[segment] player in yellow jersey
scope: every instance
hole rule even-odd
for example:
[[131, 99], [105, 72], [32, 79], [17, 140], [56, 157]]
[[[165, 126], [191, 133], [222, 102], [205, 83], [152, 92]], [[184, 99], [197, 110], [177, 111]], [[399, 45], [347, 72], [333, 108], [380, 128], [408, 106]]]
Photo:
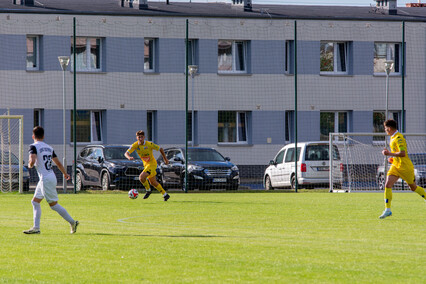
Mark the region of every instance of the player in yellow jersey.
[[164, 152], [164, 150], [157, 145], [151, 142], [145, 140], [145, 136], [144, 131], [140, 130], [136, 134], [137, 141], [131, 145], [131, 146], [125, 153], [125, 157], [130, 160], [135, 159], [129, 155], [134, 151], [136, 151], [138, 155], [142, 160], [144, 165], [144, 169], [138, 178], [147, 191], [143, 198], [146, 199], [150, 196], [151, 192], [150, 184], [156, 188], [163, 196], [165, 202], [171, 197], [163, 188], [160, 183], [156, 180], [156, 176], [157, 162], [153, 155], [153, 150], [159, 151], [163, 157], [165, 165], [169, 163], [169, 162]]
[[385, 149], [381, 152], [385, 156], [390, 156], [389, 160], [391, 159], [392, 163], [387, 175], [387, 179], [385, 185], [385, 210], [379, 218], [383, 219], [392, 215], [391, 209], [392, 193], [392, 188], [396, 181], [400, 178], [407, 182], [411, 190], [419, 194], [424, 199], [426, 199], [425, 190], [421, 187], [416, 185], [414, 171], [414, 167], [408, 155], [406, 141], [403, 135], [397, 131], [397, 121], [389, 119], [384, 122], [384, 127], [387, 134], [391, 136], [390, 145], [391, 151]]

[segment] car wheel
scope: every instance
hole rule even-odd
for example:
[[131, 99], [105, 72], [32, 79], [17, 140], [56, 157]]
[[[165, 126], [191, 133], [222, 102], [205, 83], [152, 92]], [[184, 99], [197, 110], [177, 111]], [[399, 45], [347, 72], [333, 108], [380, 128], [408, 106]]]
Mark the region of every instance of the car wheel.
[[291, 189], [295, 189], [296, 187], [296, 179], [294, 175], [291, 177]]
[[382, 174], [381, 174], [378, 179], [378, 184], [379, 188], [381, 191], [385, 189], [385, 176]]
[[105, 171], [102, 175], [101, 183], [102, 189], [102, 190], [106, 191], [110, 189], [110, 181], [109, 174], [106, 172]]
[[265, 181], [265, 189], [268, 190], [272, 190], [274, 189], [271, 183], [271, 181], [269, 176], [266, 176]]
[[82, 176], [80, 172], [77, 172], [76, 177], [76, 183], [75, 181], [76, 186], [76, 190], [77, 192], [80, 191], [84, 188], [82, 180]]
[[28, 192], [30, 187], [29, 184], [29, 182], [25, 182], [27, 183], [24, 183], [23, 187], [23, 191], [26, 192]]

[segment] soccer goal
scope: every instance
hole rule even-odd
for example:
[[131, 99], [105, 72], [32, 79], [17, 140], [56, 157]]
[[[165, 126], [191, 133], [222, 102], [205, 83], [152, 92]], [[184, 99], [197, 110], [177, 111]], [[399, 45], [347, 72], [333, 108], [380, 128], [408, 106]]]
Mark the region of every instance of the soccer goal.
[[[380, 191], [384, 189], [387, 170], [391, 167], [389, 163], [381, 153], [385, 147], [389, 149], [389, 137], [382, 133], [331, 133], [329, 137], [331, 157], [338, 157], [338, 159], [330, 159], [330, 170], [329, 175], [331, 192], [372, 191]], [[416, 183], [421, 186], [426, 186], [426, 134], [408, 134], [404, 134], [406, 140], [409, 156], [413, 163], [415, 168], [415, 173]], [[395, 189], [402, 190], [409, 190], [408, 184], [400, 179], [394, 186]]]
[[[24, 178], [23, 155], [23, 115], [0, 115], [0, 190], [3, 192], [10, 192], [18, 189], [21, 194], [24, 190]], [[29, 175], [27, 170], [26, 174], [27, 184], [29, 181]], [[25, 185], [27, 188], [30, 184]]]

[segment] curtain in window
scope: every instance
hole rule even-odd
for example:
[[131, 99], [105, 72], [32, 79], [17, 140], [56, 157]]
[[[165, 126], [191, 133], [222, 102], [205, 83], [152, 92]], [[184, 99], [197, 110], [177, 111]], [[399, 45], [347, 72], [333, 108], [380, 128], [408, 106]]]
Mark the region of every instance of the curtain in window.
[[218, 70], [221, 71], [232, 71], [232, 41], [219, 40], [218, 43]]
[[101, 123], [101, 113], [98, 111], [94, 111], [92, 112], [91, 113], [91, 123], [92, 133], [91, 131], [92, 137], [92, 142], [97, 142], [102, 141], [102, 135], [101, 130], [102, 132]]
[[239, 117], [238, 126], [238, 141], [240, 142], [247, 141], [246, 124], [246, 113], [238, 113]]

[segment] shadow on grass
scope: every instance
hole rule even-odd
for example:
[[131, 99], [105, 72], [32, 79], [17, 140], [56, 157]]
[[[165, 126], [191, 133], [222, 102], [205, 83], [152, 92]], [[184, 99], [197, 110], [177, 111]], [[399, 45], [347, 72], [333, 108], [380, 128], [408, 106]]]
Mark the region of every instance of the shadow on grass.
[[94, 236], [92, 235], [107, 236], [118, 236], [127, 237], [131, 236], [136, 237], [154, 237], [175, 238], [230, 238], [230, 236], [212, 235], [202, 235], [198, 234], [192, 235], [191, 234], [185, 235], [159, 235], [151, 234], [153, 235], [143, 234], [128, 234], [116, 233], [118, 234], [110, 233], [87, 233], [82, 235], [87, 235]]

